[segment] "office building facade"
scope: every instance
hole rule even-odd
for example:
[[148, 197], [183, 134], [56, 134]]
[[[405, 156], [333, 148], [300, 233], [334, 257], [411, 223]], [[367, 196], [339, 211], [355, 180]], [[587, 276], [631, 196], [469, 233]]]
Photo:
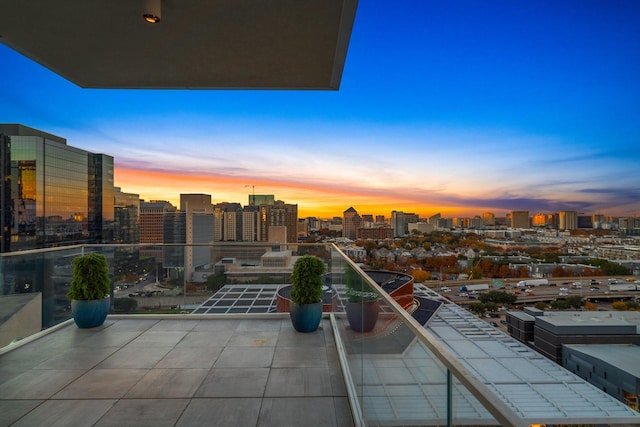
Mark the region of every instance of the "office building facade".
[[107, 155], [95, 154], [68, 145], [64, 138], [18, 124], [1, 124], [0, 129], [1, 161], [3, 181], [0, 204], [2, 212], [2, 252], [26, 250], [81, 243], [112, 243], [114, 239], [114, 205], [113, 158]]

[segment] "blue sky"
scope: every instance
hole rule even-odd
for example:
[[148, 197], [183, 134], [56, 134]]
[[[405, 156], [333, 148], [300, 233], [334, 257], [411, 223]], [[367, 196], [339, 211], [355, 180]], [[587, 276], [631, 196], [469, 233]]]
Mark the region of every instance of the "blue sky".
[[564, 210], [615, 215], [640, 214], [640, 1], [390, 1], [360, 1], [339, 91], [142, 91], [81, 89], [0, 44], [0, 122], [20, 123], [65, 137], [70, 145], [115, 156], [117, 185], [127, 192], [139, 193], [142, 198], [176, 200], [180, 192], [210, 193], [215, 201], [247, 201], [248, 185], [255, 185], [256, 194], [271, 194], [290, 203], [298, 203], [301, 215], [339, 215], [351, 205], [361, 213], [388, 214], [395, 209], [422, 214], [470, 215], [488, 211], [501, 215], [511, 210], [527, 209], [532, 213]]

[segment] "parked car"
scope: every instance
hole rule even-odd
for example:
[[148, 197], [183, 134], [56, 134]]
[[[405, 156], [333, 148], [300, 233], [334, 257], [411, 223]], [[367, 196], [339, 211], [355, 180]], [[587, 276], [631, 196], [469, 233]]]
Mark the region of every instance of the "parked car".
[[491, 326], [498, 327], [498, 325], [495, 321], [491, 321], [490, 324]]
[[507, 321], [505, 319], [501, 319], [503, 320], [500, 320], [500, 323], [504, 325], [507, 325]]

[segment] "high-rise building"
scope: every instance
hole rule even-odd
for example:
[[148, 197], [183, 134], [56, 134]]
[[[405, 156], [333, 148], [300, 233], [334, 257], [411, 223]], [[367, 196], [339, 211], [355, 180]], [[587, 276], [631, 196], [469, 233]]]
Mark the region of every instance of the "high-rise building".
[[529, 211], [511, 211], [511, 228], [520, 228], [525, 229], [530, 228], [530, 224]]
[[211, 254], [209, 248], [197, 244], [204, 244], [211, 245], [214, 240], [214, 208], [211, 202], [211, 195], [207, 194], [180, 194], [180, 211], [184, 214], [185, 228], [185, 262], [184, 267], [187, 280], [192, 280], [193, 273], [199, 268], [211, 263]]
[[272, 205], [268, 205], [264, 204], [260, 206], [260, 232], [261, 234], [260, 241], [273, 241], [269, 235], [269, 229], [274, 226], [278, 227], [283, 226], [286, 228], [286, 239], [282, 241], [282, 237], [279, 230], [278, 237], [279, 241], [288, 243], [297, 243], [297, 231], [298, 215], [297, 204], [288, 204], [283, 201], [279, 200]]
[[576, 230], [577, 228], [578, 213], [575, 211], [560, 211], [559, 214], [559, 230]]
[[64, 138], [18, 124], [1, 124], [0, 129], [0, 164], [3, 180], [0, 192], [0, 200], [2, 237], [0, 241], [2, 252], [50, 247], [60, 245], [95, 242], [113, 242], [114, 200], [113, 173], [113, 157], [101, 154], [95, 154], [68, 145]]
[[239, 241], [243, 239], [243, 210], [240, 203], [232, 202], [222, 202], [214, 205], [213, 208], [215, 219], [214, 228], [215, 226], [214, 237], [215, 241]]
[[351, 207], [343, 212], [343, 237], [345, 237], [352, 240], [356, 240], [358, 237], [358, 230], [362, 225], [362, 219], [355, 209]]
[[140, 230], [139, 225], [140, 203], [139, 194], [123, 193], [119, 187], [115, 187], [114, 196], [114, 241], [121, 244], [128, 243], [135, 244], [140, 243]]
[[[177, 208], [167, 201], [140, 201], [139, 230], [139, 239], [140, 243], [156, 243], [161, 244], [165, 242], [165, 216], [176, 212]], [[141, 256], [154, 258], [160, 265], [165, 265], [165, 251], [162, 246], [149, 246], [140, 248]]]
[[549, 215], [547, 214], [541, 213], [537, 213], [532, 216], [531, 221], [531, 225], [534, 227], [546, 227], [549, 223]]
[[495, 215], [494, 213], [490, 212], [484, 212], [482, 215], [482, 225], [489, 226], [493, 226], [496, 224]]
[[97, 243], [114, 243], [114, 204], [115, 200], [114, 183], [114, 164], [113, 157], [102, 154], [98, 154], [88, 153], [88, 176], [89, 190], [88, 213], [89, 231], [90, 241]]
[[140, 201], [140, 243], [164, 243], [164, 219], [166, 214], [170, 212], [175, 212], [178, 210], [169, 201], [149, 201], [151, 202]]
[[251, 242], [259, 241], [260, 233], [260, 228], [261, 224], [260, 219], [260, 210], [259, 206], [245, 206], [242, 210], [242, 241]]
[[391, 227], [394, 233], [394, 237], [397, 237], [405, 235], [409, 233], [408, 226], [409, 223], [415, 223], [419, 222], [419, 215], [412, 213], [405, 213], [401, 211], [397, 211], [393, 210], [391, 214]]

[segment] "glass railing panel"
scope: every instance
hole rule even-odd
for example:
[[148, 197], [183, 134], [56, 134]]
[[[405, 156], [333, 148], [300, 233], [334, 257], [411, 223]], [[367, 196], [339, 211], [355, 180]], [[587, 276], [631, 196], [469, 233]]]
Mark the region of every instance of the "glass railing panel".
[[355, 395], [356, 418], [361, 420], [363, 425], [386, 425], [391, 426], [414, 425], [500, 425], [491, 414], [451, 372], [438, 356], [425, 343], [423, 338], [406, 321], [410, 317], [425, 328], [439, 307], [441, 302], [413, 296], [413, 278], [403, 273], [384, 271], [365, 271], [344, 257], [336, 247], [333, 257], [333, 284], [339, 292], [345, 311], [334, 315], [338, 336], [345, 354], [346, 369], [350, 388]]
[[[287, 244], [260, 242], [253, 243], [217, 242], [213, 244], [111, 245], [86, 245], [2, 254], [0, 268], [0, 284], [3, 312], [0, 322], [0, 347], [71, 318], [70, 302], [66, 296], [72, 273], [72, 260], [83, 253], [96, 252], [106, 255], [111, 277], [111, 313], [124, 314], [239, 314], [288, 312], [286, 293], [295, 260], [301, 255], [313, 255], [322, 259], [327, 267], [324, 282], [325, 311], [339, 310], [338, 297], [332, 286], [332, 259], [330, 246], [322, 244]], [[10, 306], [16, 306], [18, 311], [27, 306], [33, 321], [25, 328], [11, 325], [2, 329], [3, 320], [12, 316]]]

